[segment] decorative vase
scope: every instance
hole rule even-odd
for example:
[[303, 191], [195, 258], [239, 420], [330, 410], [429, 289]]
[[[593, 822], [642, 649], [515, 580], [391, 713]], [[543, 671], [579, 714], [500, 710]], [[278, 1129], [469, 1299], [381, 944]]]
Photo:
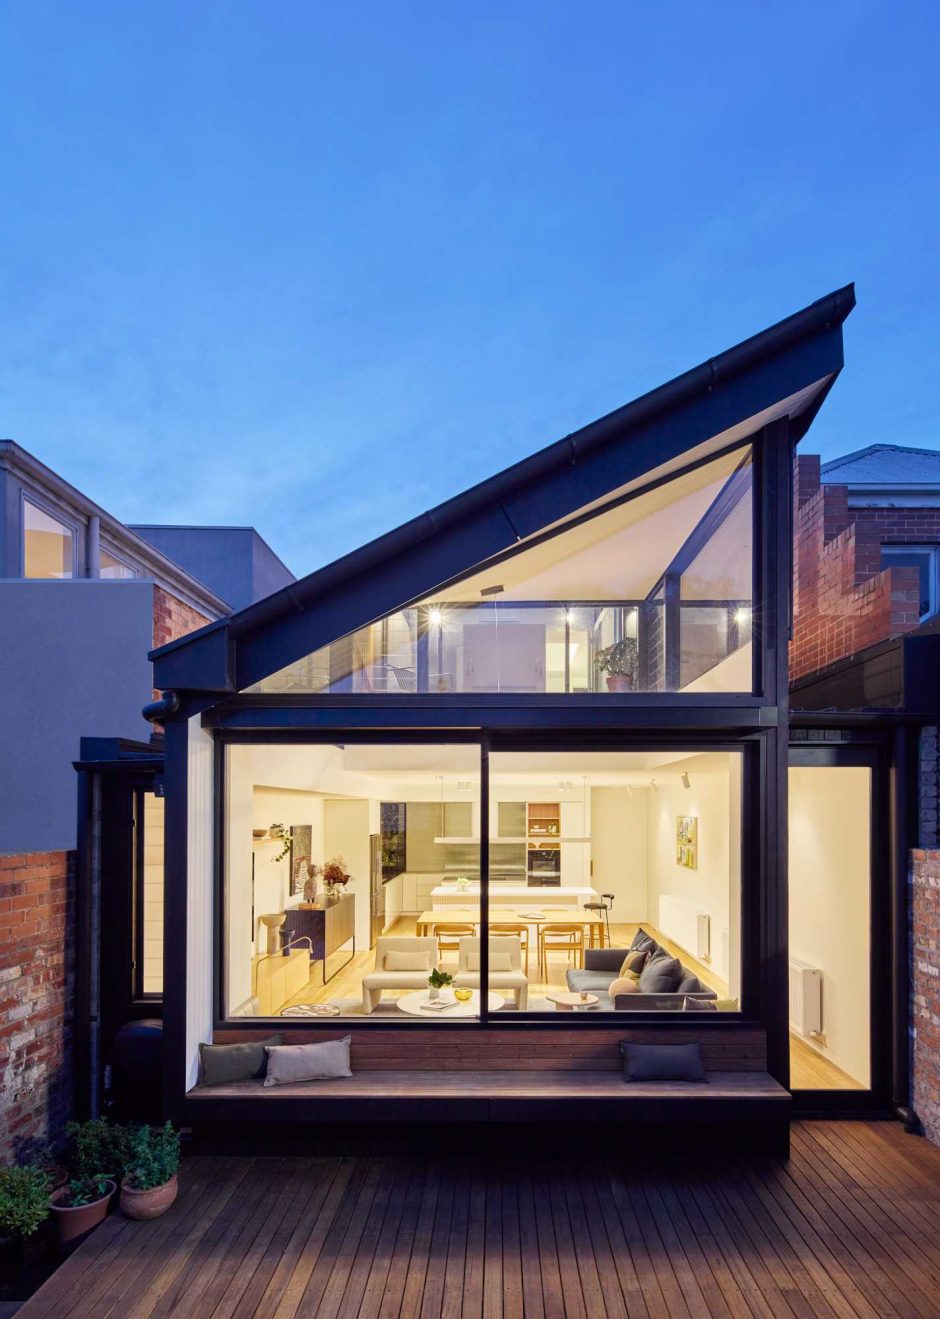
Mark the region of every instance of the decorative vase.
[[136, 1220], [143, 1220], [155, 1218], [166, 1212], [177, 1198], [178, 1184], [176, 1173], [168, 1181], [157, 1187], [141, 1190], [122, 1184], [120, 1195], [120, 1208], [126, 1217]]
[[429, 984], [428, 992], [429, 1000], [433, 1001], [439, 999], [440, 995], [440, 988]]
[[609, 673], [606, 678], [606, 684], [609, 691], [614, 692], [624, 692], [633, 690], [633, 680], [630, 676], [623, 674]]
[[72, 1207], [62, 1205], [57, 1202], [67, 1193], [67, 1188], [63, 1187], [52, 1195], [49, 1202], [59, 1244], [63, 1250], [70, 1250], [79, 1244], [107, 1215], [111, 1199], [116, 1189], [115, 1183], [109, 1180], [107, 1193], [99, 1199], [87, 1205]]
[[276, 953], [281, 950], [280, 935], [280, 929], [286, 921], [286, 912], [261, 915], [260, 919], [267, 931], [267, 943], [266, 950], [268, 954]]

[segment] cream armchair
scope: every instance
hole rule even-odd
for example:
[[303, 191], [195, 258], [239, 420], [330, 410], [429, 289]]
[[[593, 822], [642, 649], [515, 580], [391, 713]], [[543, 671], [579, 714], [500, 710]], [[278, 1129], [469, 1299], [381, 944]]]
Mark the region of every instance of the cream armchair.
[[[491, 936], [489, 940], [489, 962], [488, 989], [492, 992], [507, 991], [512, 994], [517, 1010], [524, 1011], [527, 1006], [528, 981], [523, 969], [521, 938], [502, 936]], [[465, 937], [460, 939], [458, 953], [458, 971], [453, 980], [456, 986], [480, 988], [480, 971], [481, 939], [477, 937]]]
[[425, 988], [430, 974], [438, 962], [438, 945], [436, 937], [394, 936], [380, 936], [376, 942], [374, 970], [362, 978], [362, 1010], [365, 1015], [371, 1014], [378, 1005], [384, 990], [397, 990], [404, 991]]

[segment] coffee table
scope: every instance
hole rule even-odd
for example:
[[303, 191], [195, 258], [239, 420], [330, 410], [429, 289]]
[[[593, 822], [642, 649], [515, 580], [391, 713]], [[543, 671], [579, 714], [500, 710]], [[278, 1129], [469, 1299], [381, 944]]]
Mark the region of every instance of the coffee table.
[[[480, 992], [473, 989], [470, 999], [464, 1002], [456, 1000], [452, 989], [441, 989], [440, 999], [449, 1002], [445, 1009], [429, 1009], [427, 1005], [429, 1001], [427, 988], [402, 995], [397, 1001], [397, 1006], [406, 1013], [428, 1019], [451, 1019], [455, 1017], [467, 1017], [480, 1015]], [[502, 1008], [505, 1003], [504, 998], [498, 994], [490, 992], [487, 998], [488, 1012], [494, 1012]]]
[[584, 999], [579, 992], [561, 991], [546, 994], [547, 1001], [555, 1003], [556, 1011], [574, 1011], [591, 1008], [599, 1002], [598, 996], [589, 993]]

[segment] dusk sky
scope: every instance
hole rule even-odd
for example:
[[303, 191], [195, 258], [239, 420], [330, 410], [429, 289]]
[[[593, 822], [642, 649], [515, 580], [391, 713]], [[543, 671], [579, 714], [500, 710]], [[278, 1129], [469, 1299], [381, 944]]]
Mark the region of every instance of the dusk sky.
[[305, 573], [854, 279], [859, 303], [845, 328], [847, 367], [803, 447], [829, 456], [880, 441], [940, 448], [936, 395], [940, 259], [939, 5], [889, 0], [773, 4], [744, 0], [552, 3], [547, 0], [322, 3], [317, 0], [53, 3], [7, 0], [0, 8], [0, 436], [13, 438], [124, 521], [254, 524], [296, 573]]

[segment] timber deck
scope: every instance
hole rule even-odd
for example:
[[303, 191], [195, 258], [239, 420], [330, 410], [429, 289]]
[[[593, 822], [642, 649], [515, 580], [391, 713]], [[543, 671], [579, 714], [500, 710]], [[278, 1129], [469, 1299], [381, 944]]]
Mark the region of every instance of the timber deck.
[[889, 1122], [794, 1122], [791, 1159], [649, 1159], [572, 1156], [521, 1135], [516, 1159], [400, 1157], [191, 1157], [183, 1164], [181, 1195], [170, 1213], [151, 1223], [132, 1223], [116, 1214], [99, 1228], [19, 1312], [25, 1319], [52, 1316], [299, 1316], [410, 1319], [414, 1316], [663, 1316], [930, 1316], [940, 1316], [940, 1151]]

